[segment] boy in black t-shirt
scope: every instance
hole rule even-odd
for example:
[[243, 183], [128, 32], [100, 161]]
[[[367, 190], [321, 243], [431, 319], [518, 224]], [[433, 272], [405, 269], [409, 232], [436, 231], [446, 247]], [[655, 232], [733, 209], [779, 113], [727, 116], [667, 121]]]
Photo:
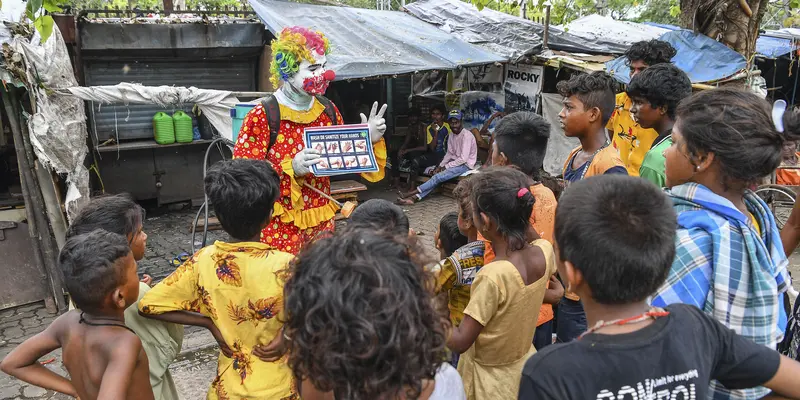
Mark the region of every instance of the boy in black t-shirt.
[[555, 222], [555, 247], [559, 273], [569, 289], [581, 297], [590, 330], [574, 342], [549, 346], [529, 359], [523, 370], [519, 399], [707, 399], [709, 380], [716, 379], [731, 389], [764, 386], [785, 397], [800, 399], [800, 364], [738, 335], [701, 311], [691, 306], [677, 304], [661, 309], [651, 307], [647, 299], [665, 280], [675, 255], [674, 241], [676, 217], [665, 195], [649, 182], [636, 177], [603, 175], [572, 183], [559, 200]]

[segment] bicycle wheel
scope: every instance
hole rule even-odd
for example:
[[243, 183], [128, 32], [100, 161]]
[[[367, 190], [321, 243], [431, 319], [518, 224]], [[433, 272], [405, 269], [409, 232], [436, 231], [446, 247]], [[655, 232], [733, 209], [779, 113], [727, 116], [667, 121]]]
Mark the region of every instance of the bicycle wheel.
[[755, 193], [766, 203], [773, 214], [778, 228], [782, 229], [786, 223], [796, 200], [796, 194], [792, 189], [779, 185], [770, 184], [764, 185], [758, 188]]

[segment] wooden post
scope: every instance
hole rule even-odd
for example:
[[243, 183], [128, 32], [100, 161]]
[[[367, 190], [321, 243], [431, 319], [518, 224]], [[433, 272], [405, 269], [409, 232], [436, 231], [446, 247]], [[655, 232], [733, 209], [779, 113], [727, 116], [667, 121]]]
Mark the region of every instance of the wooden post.
[[173, 4], [173, 0], [163, 0], [164, 9], [164, 13], [165, 15], [169, 15], [173, 11], [174, 7]]
[[44, 268], [51, 289], [52, 299], [45, 302], [49, 310], [60, 312], [66, 310], [61, 272], [56, 264], [56, 258], [58, 250], [54, 242], [47, 219], [43, 198], [33, 171], [35, 167], [31, 162], [32, 152], [29, 140], [25, 140], [25, 132], [20, 111], [17, 89], [9, 84], [7, 90], [3, 90], [2, 99], [14, 140], [20, 174], [23, 194], [26, 204], [25, 209], [36, 263]]

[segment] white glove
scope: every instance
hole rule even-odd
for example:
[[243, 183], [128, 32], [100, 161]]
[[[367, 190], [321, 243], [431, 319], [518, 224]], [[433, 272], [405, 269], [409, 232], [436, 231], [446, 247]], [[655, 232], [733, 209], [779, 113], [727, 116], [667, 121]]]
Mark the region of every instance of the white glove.
[[310, 167], [321, 162], [320, 152], [312, 148], [305, 148], [297, 153], [292, 160], [292, 166], [295, 176], [300, 177], [304, 176], [310, 173]]
[[383, 117], [387, 109], [388, 105], [384, 104], [378, 112], [378, 102], [374, 102], [368, 119], [364, 113], [360, 114], [361, 118], [361, 124], [369, 124], [369, 132], [372, 143], [378, 142], [383, 136], [386, 130], [386, 122]]

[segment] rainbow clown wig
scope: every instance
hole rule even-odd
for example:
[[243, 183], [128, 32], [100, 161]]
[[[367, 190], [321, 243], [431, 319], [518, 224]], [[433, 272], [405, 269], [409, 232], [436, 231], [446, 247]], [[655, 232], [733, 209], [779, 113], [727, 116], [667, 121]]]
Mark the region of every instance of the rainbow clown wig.
[[301, 27], [291, 27], [283, 29], [277, 39], [272, 41], [271, 48], [273, 58], [270, 69], [271, 75], [270, 81], [275, 88], [279, 87], [280, 83], [289, 79], [289, 77], [298, 71], [300, 63], [304, 60], [312, 63], [316, 62], [315, 53], [319, 55], [327, 55], [330, 49], [330, 44], [328, 39], [320, 32]]

